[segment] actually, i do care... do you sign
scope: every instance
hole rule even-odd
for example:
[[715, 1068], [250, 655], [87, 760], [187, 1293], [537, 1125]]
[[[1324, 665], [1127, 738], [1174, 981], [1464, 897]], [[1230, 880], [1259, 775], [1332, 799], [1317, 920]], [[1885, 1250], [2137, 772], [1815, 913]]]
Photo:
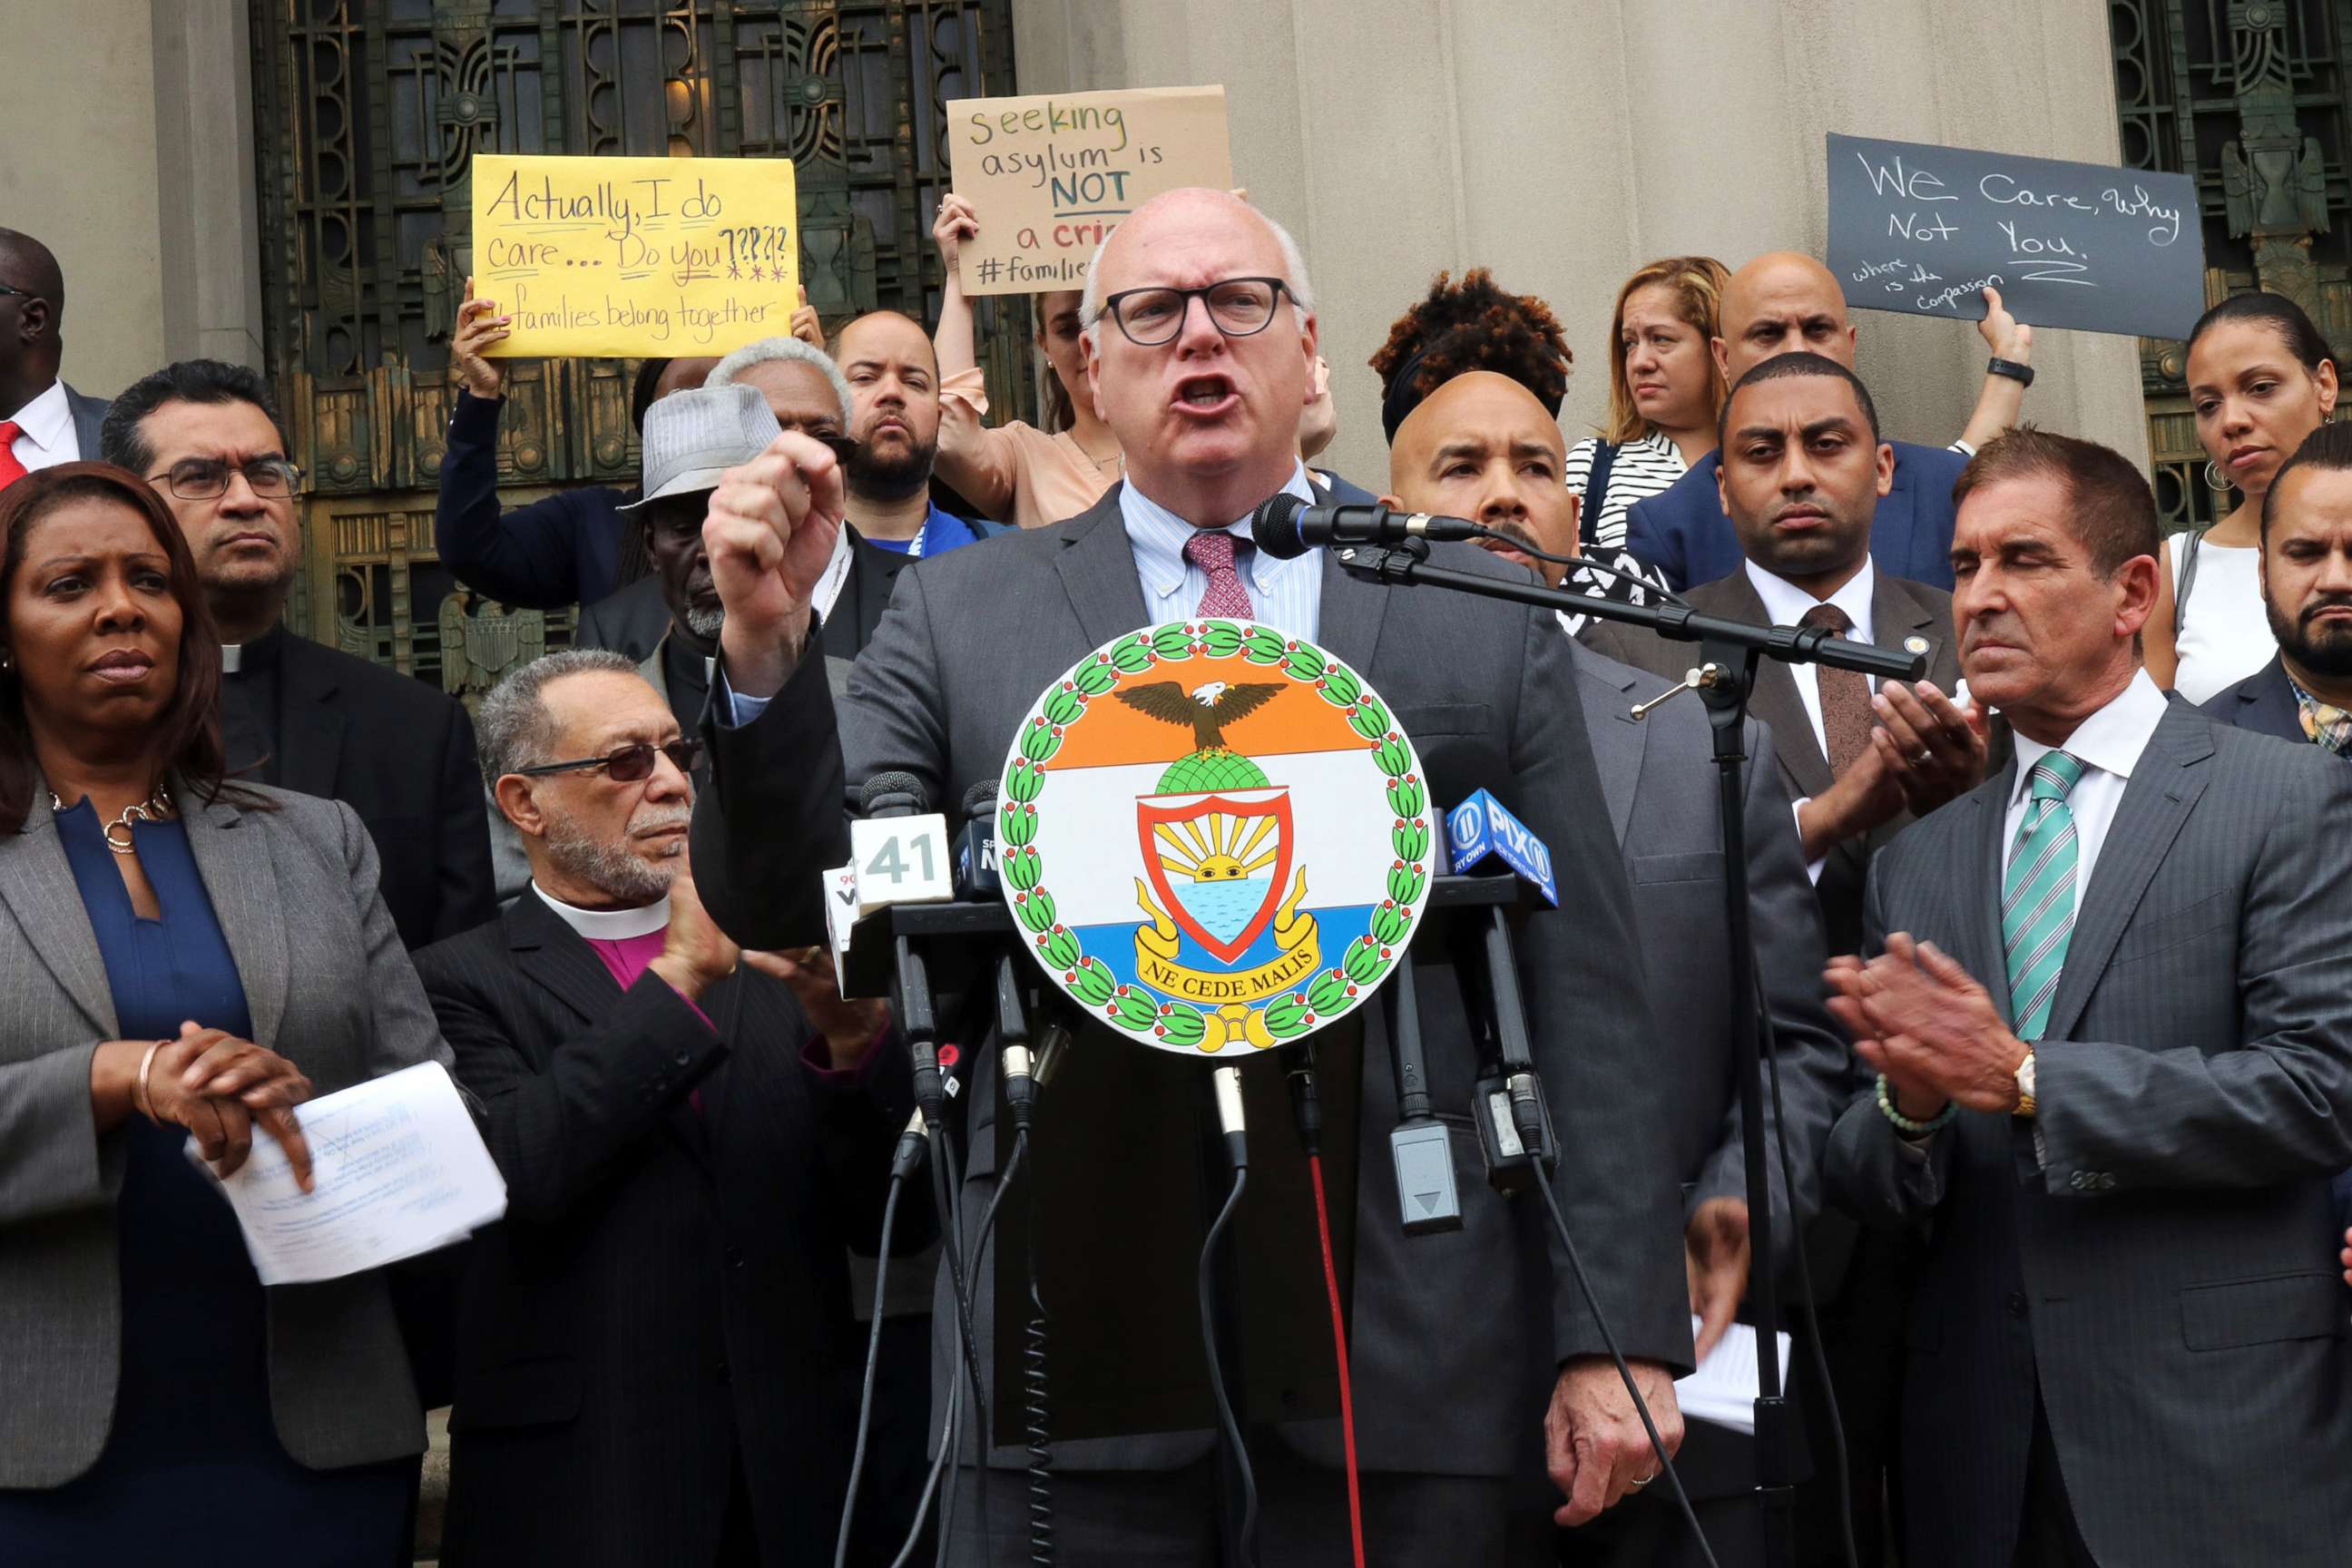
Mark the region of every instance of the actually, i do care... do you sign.
[[999, 295], [1083, 288], [1095, 249], [1121, 218], [1156, 195], [1190, 185], [1228, 190], [1233, 184], [1223, 88], [1203, 87], [952, 100], [946, 107], [955, 192], [971, 204], [981, 232], [960, 247], [959, 283], [967, 296]]
[[472, 163], [473, 269], [480, 294], [496, 299], [512, 321], [510, 335], [486, 352], [510, 357], [719, 355], [752, 341], [785, 333], [797, 303], [799, 239], [793, 166], [786, 160], [482, 155]]
[[1983, 289], [1993, 286], [2018, 320], [2036, 325], [2183, 339], [2204, 307], [2204, 258], [2193, 180], [2184, 175], [1832, 134], [1828, 137], [1829, 212], [1828, 261], [1852, 307], [1977, 320], [1984, 314]]

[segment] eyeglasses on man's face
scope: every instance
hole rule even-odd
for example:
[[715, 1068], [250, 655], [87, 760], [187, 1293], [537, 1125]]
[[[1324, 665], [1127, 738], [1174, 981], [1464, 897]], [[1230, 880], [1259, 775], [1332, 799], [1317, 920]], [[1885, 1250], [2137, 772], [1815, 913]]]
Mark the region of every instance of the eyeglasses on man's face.
[[1108, 315], [1130, 342], [1140, 347], [1160, 346], [1176, 339], [1182, 331], [1194, 299], [1201, 300], [1212, 323], [1227, 338], [1249, 337], [1264, 331], [1273, 319], [1279, 298], [1290, 289], [1281, 279], [1265, 277], [1226, 279], [1197, 288], [1150, 287], [1123, 290], [1106, 298], [1097, 319]]
[[175, 498], [188, 500], [215, 500], [227, 493], [231, 475], [241, 473], [251, 490], [257, 496], [275, 499], [289, 496], [301, 472], [298, 466], [281, 458], [257, 458], [239, 466], [216, 458], [191, 458], [173, 464], [167, 471], [147, 476], [149, 483], [163, 482]]
[[657, 746], [641, 742], [622, 746], [603, 756], [553, 763], [515, 769], [517, 774], [530, 776], [600, 769], [614, 782], [635, 783], [650, 779], [655, 770], [656, 754], [666, 755], [682, 774], [691, 774], [704, 746], [699, 739], [681, 739]]

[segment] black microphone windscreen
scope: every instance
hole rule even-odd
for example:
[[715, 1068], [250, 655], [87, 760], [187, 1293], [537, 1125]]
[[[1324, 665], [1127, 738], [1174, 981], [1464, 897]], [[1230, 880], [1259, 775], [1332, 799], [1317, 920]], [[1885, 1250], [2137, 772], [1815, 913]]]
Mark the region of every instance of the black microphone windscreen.
[[1257, 507], [1251, 517], [1251, 535], [1255, 547], [1265, 554], [1276, 559], [1291, 559], [1305, 554], [1309, 547], [1300, 536], [1297, 521], [1308, 503], [1287, 492], [1277, 492]]
[[993, 816], [999, 793], [998, 786], [993, 781], [982, 781], [975, 784], [966, 791], [962, 800], [963, 819], [972, 821]]
[[[920, 780], [909, 773], [892, 771], [876, 774], [866, 781], [859, 793], [861, 816], [872, 816], [889, 796], [903, 796], [906, 804], [898, 815], [919, 815], [925, 809], [927, 798]], [[899, 803], [891, 801], [887, 803], [896, 806]]]

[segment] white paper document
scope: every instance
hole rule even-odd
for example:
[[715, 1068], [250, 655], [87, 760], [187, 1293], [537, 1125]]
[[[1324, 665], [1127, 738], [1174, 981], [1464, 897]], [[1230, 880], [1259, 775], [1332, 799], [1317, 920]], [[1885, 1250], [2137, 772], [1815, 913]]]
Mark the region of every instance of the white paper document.
[[[247, 1164], [218, 1184], [236, 1212], [253, 1262], [264, 1285], [315, 1282], [371, 1269], [454, 1244], [505, 1214], [507, 1189], [451, 1078], [438, 1063], [424, 1063], [308, 1102], [296, 1110], [313, 1159], [313, 1191], [303, 1194], [278, 1140], [257, 1128]], [[208, 1172], [191, 1139], [187, 1157]]]
[[[1693, 1373], [1675, 1382], [1676, 1402], [1685, 1419], [1701, 1419], [1752, 1436], [1754, 1430], [1754, 1402], [1758, 1395], [1759, 1378], [1757, 1331], [1749, 1325], [1734, 1323]], [[1789, 1332], [1776, 1334], [1784, 1390], [1791, 1341]], [[1701, 1321], [1694, 1315], [1691, 1324], [1696, 1334]]]

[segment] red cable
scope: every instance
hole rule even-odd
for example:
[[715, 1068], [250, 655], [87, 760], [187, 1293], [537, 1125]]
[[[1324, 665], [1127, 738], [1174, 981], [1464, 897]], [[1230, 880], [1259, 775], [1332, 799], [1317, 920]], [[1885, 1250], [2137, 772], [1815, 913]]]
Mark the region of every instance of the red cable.
[[1337, 1368], [1354, 1568], [1366, 1567], [1348, 1346], [1319, 1155], [1309, 1154], [1322, 1259], [1331, 1314]]

